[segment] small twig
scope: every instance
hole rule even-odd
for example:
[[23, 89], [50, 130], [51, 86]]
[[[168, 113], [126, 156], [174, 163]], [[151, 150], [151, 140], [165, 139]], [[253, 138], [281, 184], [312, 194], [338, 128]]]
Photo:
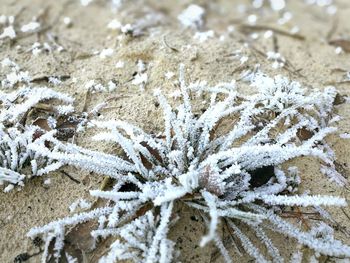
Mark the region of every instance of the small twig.
[[52, 77], [58, 78], [63, 81], [64, 81], [70, 78], [70, 75], [53, 76], [52, 76], [45, 75], [43, 76], [36, 77], [30, 80], [32, 81], [29, 82], [38, 82], [42, 81], [49, 82], [49, 78]]
[[106, 102], [112, 101], [113, 100], [117, 100], [123, 98], [127, 98], [131, 96], [127, 95], [117, 95], [115, 96], [114, 96], [107, 98]]
[[33, 109], [36, 109], [41, 110], [54, 112], [55, 110], [53, 106], [48, 104], [43, 103], [40, 103], [36, 104], [34, 107], [33, 105]]
[[273, 35], [273, 39], [272, 37], [273, 41], [273, 49], [276, 54], [279, 50], [278, 40], [276, 35]]
[[81, 182], [70, 175], [66, 172], [64, 171], [60, 171], [62, 174], [66, 176], [73, 181], [78, 184], [82, 183]]
[[341, 38], [337, 38], [339, 39], [330, 40], [327, 42], [331, 45], [337, 47], [341, 47], [344, 52], [350, 52], [350, 41], [349, 39]]
[[169, 45], [166, 40], [166, 36], [163, 36], [163, 41], [164, 45], [170, 49], [175, 52], [179, 52], [179, 50]]
[[350, 71], [350, 70], [348, 70], [341, 68], [333, 68], [332, 70], [331, 68], [331, 73], [342, 72], [340, 73], [345, 73]]
[[100, 191], [101, 189], [101, 191], [106, 189], [106, 188], [110, 183], [112, 180], [109, 176], [106, 176], [103, 180], [99, 188]]
[[87, 110], [87, 106], [88, 100], [90, 93], [90, 89], [88, 89], [85, 94], [84, 102], [83, 105], [82, 112], [86, 112]]
[[289, 37], [300, 40], [305, 40], [305, 36], [298, 34], [293, 34], [286, 31], [268, 26], [262, 25], [250, 25], [242, 24], [244, 25], [240, 25], [239, 29], [243, 32], [249, 31], [265, 31], [270, 30], [277, 34]]
[[342, 211], [346, 217], [350, 220], [350, 216], [344, 211], [344, 208], [341, 208]]
[[326, 85], [330, 85], [345, 84], [349, 84], [350, 82], [350, 80], [344, 80], [342, 81], [334, 81], [323, 83]]

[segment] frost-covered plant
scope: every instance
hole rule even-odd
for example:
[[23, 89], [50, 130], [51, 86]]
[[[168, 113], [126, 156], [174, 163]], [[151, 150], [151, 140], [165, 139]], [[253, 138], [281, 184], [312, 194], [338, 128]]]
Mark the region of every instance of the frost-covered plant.
[[[201, 247], [213, 240], [228, 263], [232, 261], [217, 232], [218, 225], [223, 219], [241, 243], [246, 252], [260, 262], [266, 262], [270, 257], [275, 262], [284, 262], [283, 258], [266, 231], [274, 231], [290, 237], [319, 253], [334, 256], [350, 256], [350, 247], [333, 238], [333, 230], [323, 223], [317, 224], [309, 231], [304, 231], [279, 215], [282, 207], [346, 206], [344, 198], [328, 196], [299, 195], [289, 192], [291, 180], [278, 166], [293, 158], [304, 156], [314, 156], [328, 163], [333, 162], [322, 143], [324, 137], [335, 130], [323, 123], [334, 98], [329, 89], [309, 98], [297, 90], [283, 89], [288, 96], [287, 101], [280, 101], [279, 94], [267, 88], [274, 84], [267, 80], [255, 79], [259, 89], [256, 96], [249, 97], [239, 96], [233, 83], [225, 83], [209, 88], [202, 83], [186, 86], [182, 69], [180, 75], [180, 85], [183, 103], [174, 109], [158, 89], [155, 93], [164, 112], [165, 126], [163, 134], [156, 136], [123, 121], [93, 122], [94, 127], [107, 130], [96, 135], [93, 139], [118, 143], [127, 156], [123, 158], [82, 148], [75, 145], [62, 143], [53, 137], [54, 132], [46, 134], [30, 145], [30, 149], [48, 158], [114, 178], [116, 183], [111, 190], [95, 190], [90, 192], [92, 196], [109, 200], [106, 206], [56, 221], [44, 226], [31, 229], [28, 235], [33, 238], [42, 234], [46, 241], [43, 262], [52, 255], [58, 259], [64, 246], [65, 231], [72, 226], [92, 220], [98, 220], [100, 226], [90, 234], [96, 239], [114, 236], [118, 239], [111, 245], [108, 254], [101, 258], [99, 262], [112, 262], [127, 259], [137, 262], [171, 262], [174, 258], [174, 242], [166, 238], [174, 218], [174, 205], [181, 203], [198, 210], [208, 224], [208, 232], [201, 240]], [[190, 98], [189, 89], [210, 93], [210, 103], [202, 115], [198, 115]], [[302, 127], [312, 129], [314, 133], [307, 139], [297, 139], [297, 130]], [[275, 173], [263, 181], [265, 174], [256, 172], [260, 169], [272, 167]], [[297, 98], [304, 96], [301, 107], [314, 112], [314, 117], [299, 110]], [[255, 120], [276, 109], [275, 115], [265, 117], [266, 124], [262, 126]], [[252, 229], [257, 240], [251, 240], [245, 233], [243, 227]], [[257, 241], [267, 248], [268, 255], [264, 255], [257, 247]], [[45, 149], [44, 144], [48, 142], [56, 146], [52, 149]], [[283, 125], [279, 133], [271, 133], [279, 124]], [[287, 86], [291, 84], [283, 79], [283, 83]], [[48, 246], [54, 247], [50, 253]]]
[[4, 191], [7, 192], [13, 189], [14, 185], [24, 186], [24, 179], [33, 176], [40, 176], [56, 169], [63, 165], [58, 162], [52, 161], [36, 154], [28, 148], [28, 145], [44, 132], [39, 127], [33, 126], [29, 126], [23, 129], [17, 128], [8, 128], [0, 127], [0, 185], [6, 183], [8, 184]]
[[10, 191], [16, 185], [24, 186], [23, 180], [32, 176], [39, 176], [59, 168], [62, 164], [56, 161], [52, 161], [47, 158], [40, 156], [28, 148], [28, 145], [32, 143], [46, 132], [46, 131], [39, 127], [34, 125], [26, 125], [24, 120], [32, 108], [38, 106], [38, 103], [50, 100], [56, 100], [67, 103], [67, 105], [59, 105], [55, 107], [59, 115], [63, 115], [71, 112], [74, 108], [71, 104], [74, 100], [69, 96], [47, 88], [32, 88], [26, 87], [10, 93], [4, 93], [0, 92], [0, 104], [1, 102], [0, 114], [0, 184], [8, 184], [4, 191]]
[[1, 105], [0, 118], [0, 122], [4, 123], [7, 125], [11, 124], [15, 124], [21, 120], [33, 107], [37, 106], [38, 103], [43, 102], [50, 100], [57, 100], [62, 102], [67, 105], [59, 105], [54, 107], [58, 114], [65, 115], [70, 113], [74, 111], [74, 108], [72, 104], [75, 100], [73, 98], [66, 94], [55, 91], [46, 87], [34, 88], [28, 87], [24, 87], [10, 93], [6, 93], [0, 92], [0, 101]]
[[0, 83], [0, 87], [5, 88], [12, 88], [16, 85], [20, 83], [24, 83], [28, 84], [29, 83], [31, 79], [29, 75], [28, 71], [22, 71], [20, 67], [14, 62], [9, 59], [10, 58], [5, 58], [5, 59], [1, 61], [1, 65], [0, 69], [2, 69], [8, 73], [4, 75], [6, 76], [5, 77]]
[[[279, 75], [273, 78], [270, 78], [259, 71], [256, 73], [252, 73], [245, 76], [245, 80], [249, 82], [258, 92], [251, 96], [244, 98], [252, 103], [254, 110], [250, 116], [254, 125], [252, 127], [249, 122], [241, 124], [250, 130], [259, 129], [259, 133], [249, 140], [254, 143], [268, 141], [274, 136], [277, 143], [283, 144], [292, 140], [297, 142], [308, 138], [317, 132], [328, 127], [333, 122], [332, 113], [334, 101], [337, 94], [335, 88], [331, 86], [326, 87], [323, 92], [313, 88], [314, 92], [308, 93], [302, 87], [300, 83], [295, 81], [291, 81], [287, 78]], [[324, 141], [317, 146], [327, 152], [327, 156], [321, 168], [321, 172], [328, 176], [333, 181], [343, 186], [348, 184], [347, 180], [337, 171], [334, 165], [335, 156], [331, 148]], [[196, 87], [196, 90], [202, 90], [202, 86]], [[251, 111], [249, 108], [245, 111]]]

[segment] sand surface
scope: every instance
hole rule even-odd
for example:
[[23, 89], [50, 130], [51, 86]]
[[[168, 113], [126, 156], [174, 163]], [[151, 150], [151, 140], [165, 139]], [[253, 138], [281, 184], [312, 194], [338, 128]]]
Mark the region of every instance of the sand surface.
[[[259, 33], [258, 39], [252, 39], [250, 35], [239, 30], [240, 26], [247, 23], [247, 15], [239, 12], [237, 7], [242, 3], [251, 6], [249, 1], [237, 0], [199, 1], [176, 1], [170, 0], [156, 1], [128, 1], [119, 12], [113, 12], [108, 1], [96, 0], [86, 7], [81, 6], [79, 1], [15, 0], [0, 0], [0, 15], [16, 15], [15, 24], [20, 25], [30, 22], [33, 17], [43, 14], [40, 18], [41, 24], [51, 26], [45, 31], [24, 36], [13, 41], [2, 41], [0, 45], [0, 60], [9, 57], [36, 78], [47, 76], [70, 76], [60, 86], [54, 86], [43, 81], [36, 84], [48, 85], [56, 90], [70, 94], [76, 99], [75, 106], [78, 110], [92, 110], [97, 104], [109, 99], [108, 107], [101, 112], [103, 118], [117, 118], [128, 121], [154, 133], [161, 131], [163, 125], [161, 112], [152, 94], [155, 88], [161, 88], [166, 93], [171, 93], [176, 89], [174, 82], [178, 75], [179, 63], [185, 63], [187, 82], [205, 80], [211, 84], [239, 79], [241, 72], [259, 63], [264, 72], [273, 75], [282, 74], [300, 82], [310, 89], [322, 89], [331, 82], [342, 95], [350, 96], [350, 82], [340, 83], [346, 71], [350, 71], [350, 53], [335, 54], [335, 46], [327, 44], [329, 40], [344, 37], [350, 38], [350, 4], [348, 0], [334, 1], [338, 8], [336, 15], [329, 15], [322, 6], [306, 5], [303, 0], [289, 1], [288, 10], [294, 15], [290, 21], [282, 25], [275, 23], [282, 14], [269, 10], [247, 10], [248, 14], [258, 14], [258, 25], [265, 25], [288, 32], [296, 25], [300, 28], [299, 34], [305, 39], [299, 39], [289, 35], [275, 34], [275, 38], [263, 38], [264, 30], [253, 29], [251, 33]], [[12, 262], [17, 254], [27, 252], [32, 254], [39, 251], [26, 236], [29, 229], [69, 215], [69, 205], [81, 197], [93, 201], [89, 194], [89, 190], [98, 188], [104, 177], [68, 167], [62, 169], [80, 182], [76, 183], [60, 172], [29, 180], [21, 191], [0, 192], [0, 262]], [[177, 207], [183, 215], [170, 235], [182, 253], [181, 262], [222, 262], [222, 257], [215, 255], [215, 247], [199, 248], [199, 239], [205, 231], [199, 216], [187, 208]], [[302, 182], [301, 191], [309, 189], [311, 193], [339, 195], [350, 201], [350, 191], [331, 182], [319, 172], [320, 161], [310, 158], [299, 158], [288, 163], [299, 167]], [[350, 176], [350, 139], [341, 139], [339, 135], [350, 131], [350, 105], [346, 103], [336, 106], [337, 114], [344, 118], [336, 124], [338, 132], [326, 138], [336, 153], [339, 171], [346, 177]], [[191, 3], [196, 3], [206, 8], [207, 14], [202, 31], [213, 30], [216, 35], [201, 43], [193, 37], [195, 31], [181, 27], [177, 15]], [[107, 25], [113, 18], [125, 24], [134, 22], [150, 12], [164, 16], [161, 22], [145, 30], [144, 35], [137, 37], [125, 36], [118, 30], [107, 29]], [[50, 36], [55, 38], [57, 43], [65, 49], [61, 52], [43, 52], [35, 57], [29, 50], [34, 42], [50, 42]], [[94, 132], [88, 131], [75, 137], [75, 141], [79, 145], [109, 152], [115, 151], [110, 145], [98, 144], [88, 139]], [[113, 80], [117, 85], [116, 91], [108, 92], [99, 92], [86, 96], [86, 84], [90, 79], [106, 85]], [[276, 49], [289, 61], [289, 67], [274, 69], [263, 54]], [[148, 80], [143, 90], [131, 83], [140, 59], [146, 64]], [[350, 207], [343, 209], [331, 209], [331, 213], [342, 228], [350, 231]], [[294, 242], [277, 236], [284, 257], [289, 258], [294, 247]], [[249, 59], [243, 66], [232, 54], [246, 42], [252, 43], [250, 47], [241, 50]], [[109, 48], [114, 50], [112, 55], [104, 59], [94, 53]], [[350, 238], [338, 228], [335, 235], [350, 246]], [[235, 262], [250, 262], [250, 258], [245, 254], [241, 257], [235, 256]], [[64, 25], [63, 18], [68, 16], [72, 22], [71, 26]], [[168, 71], [176, 74], [170, 80], [164, 76]], [[40, 256], [30, 258], [29, 262], [40, 262]], [[124, 67], [116, 68], [117, 61], [124, 61]], [[48, 177], [52, 180], [48, 186], [43, 183]], [[234, 26], [236, 31], [228, 32], [228, 26]], [[242, 86], [242, 91], [251, 92], [250, 88]], [[89, 262], [97, 262], [91, 256]]]

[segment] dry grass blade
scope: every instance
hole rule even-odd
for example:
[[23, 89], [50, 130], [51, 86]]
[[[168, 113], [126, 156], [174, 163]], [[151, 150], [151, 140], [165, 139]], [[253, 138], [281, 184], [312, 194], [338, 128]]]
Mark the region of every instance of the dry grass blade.
[[283, 30], [268, 26], [264, 25], [249, 25], [243, 24], [239, 26], [239, 30], [244, 33], [249, 33], [253, 31], [265, 31], [270, 30], [277, 34], [285, 36], [299, 40], [305, 40], [305, 36], [298, 34], [293, 34]]

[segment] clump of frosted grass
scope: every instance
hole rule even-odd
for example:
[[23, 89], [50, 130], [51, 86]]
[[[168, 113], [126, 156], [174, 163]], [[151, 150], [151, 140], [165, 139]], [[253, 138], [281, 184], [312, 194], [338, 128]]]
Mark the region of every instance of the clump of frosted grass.
[[[269, 236], [270, 230], [289, 237], [319, 253], [336, 257], [350, 256], [350, 247], [333, 238], [333, 229], [324, 223], [315, 222], [310, 231], [305, 231], [281, 216], [279, 208], [288, 207], [313, 208], [323, 206], [346, 206], [346, 200], [341, 197], [299, 194], [294, 190], [299, 181], [279, 167], [289, 160], [309, 155], [318, 158], [328, 167], [333, 167], [334, 155], [323, 139], [336, 130], [327, 123], [332, 111], [335, 90], [331, 88], [307, 94], [298, 83], [279, 76], [272, 78], [259, 73], [251, 78], [251, 85], [256, 88], [256, 94], [248, 97], [239, 94], [234, 83], [223, 83], [211, 87], [202, 82], [186, 85], [183, 66], [179, 78], [182, 103], [172, 107], [159, 89], [154, 92], [164, 112], [164, 131], [159, 135], [150, 134], [131, 124], [118, 120], [91, 122], [94, 127], [103, 130], [92, 139], [119, 145], [126, 155], [121, 157], [87, 149], [71, 144], [65, 144], [54, 138], [54, 131], [45, 134], [28, 146], [31, 150], [44, 157], [113, 178], [116, 182], [111, 190], [91, 190], [90, 195], [108, 200], [106, 206], [52, 222], [47, 225], [31, 229], [28, 236], [33, 238], [41, 234], [46, 241], [43, 262], [51, 257], [60, 258], [64, 245], [65, 232], [68, 228], [95, 219], [100, 225], [90, 233], [95, 241], [112, 236], [116, 238], [105, 255], [100, 258], [100, 262], [112, 262], [122, 260], [130, 260], [134, 262], [176, 262], [175, 243], [167, 237], [174, 219], [174, 206], [179, 202], [199, 211], [207, 225], [207, 233], [201, 238], [201, 247], [212, 241], [218, 248], [226, 262], [233, 262], [216, 230], [220, 222], [225, 221], [248, 254], [259, 262], [284, 262], [280, 252]], [[192, 92], [207, 94], [209, 100], [205, 111], [199, 115], [191, 99]], [[262, 181], [264, 174], [257, 172], [272, 167], [273, 173]], [[255, 235], [255, 239], [248, 237], [245, 232], [249, 227]], [[267, 249], [265, 254], [259, 249], [258, 242]], [[300, 131], [308, 131], [308, 136], [300, 136]], [[54, 148], [44, 148], [48, 141]], [[48, 249], [53, 243], [53, 252]]]

